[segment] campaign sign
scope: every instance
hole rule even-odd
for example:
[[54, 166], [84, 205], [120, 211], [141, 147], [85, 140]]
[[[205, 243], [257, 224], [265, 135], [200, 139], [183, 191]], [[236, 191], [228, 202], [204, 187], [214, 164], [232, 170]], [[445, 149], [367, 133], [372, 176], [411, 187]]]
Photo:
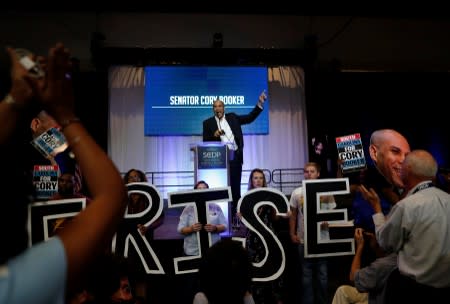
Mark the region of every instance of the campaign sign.
[[64, 151], [68, 146], [67, 142], [62, 132], [56, 128], [52, 127], [35, 138], [30, 142], [43, 156], [47, 158], [56, 156], [59, 153]]
[[35, 190], [37, 200], [38, 199], [48, 199], [57, 193], [58, 187], [58, 165], [35, 165], [33, 171], [33, 183]]
[[336, 144], [339, 158], [341, 162], [342, 173], [346, 173], [363, 169], [366, 167], [366, 162], [362, 143], [360, 133], [350, 135], [338, 137], [336, 139]]

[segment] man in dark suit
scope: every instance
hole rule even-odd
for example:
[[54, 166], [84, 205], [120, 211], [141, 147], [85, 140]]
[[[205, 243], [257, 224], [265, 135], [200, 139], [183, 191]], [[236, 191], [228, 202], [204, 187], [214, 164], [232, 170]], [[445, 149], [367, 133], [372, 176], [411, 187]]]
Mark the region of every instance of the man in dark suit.
[[214, 116], [203, 121], [203, 141], [216, 141], [226, 143], [229, 149], [229, 160], [230, 180], [233, 202], [232, 214], [236, 214], [236, 209], [237, 203], [240, 198], [240, 187], [242, 171], [243, 157], [243, 150], [244, 146], [243, 135], [241, 125], [253, 122], [263, 110], [263, 105], [267, 97], [264, 90], [260, 95], [257, 104], [249, 114], [243, 115], [239, 115], [235, 113], [225, 113], [224, 101], [218, 99], [214, 101], [213, 108]]

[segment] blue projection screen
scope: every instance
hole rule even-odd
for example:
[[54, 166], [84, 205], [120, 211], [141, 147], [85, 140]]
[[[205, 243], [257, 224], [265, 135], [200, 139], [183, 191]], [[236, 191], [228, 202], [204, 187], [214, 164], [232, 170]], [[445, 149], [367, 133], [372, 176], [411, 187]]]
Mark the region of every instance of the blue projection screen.
[[[218, 98], [225, 102], [225, 112], [234, 112], [238, 114], [248, 114], [254, 107], [262, 90], [268, 91], [268, 82], [267, 67], [197, 67], [175, 66], [147, 66], [145, 70], [145, 108], [144, 123], [146, 136], [187, 135], [202, 135], [202, 122], [213, 115], [213, 102]], [[242, 126], [244, 134], [269, 134], [269, 102], [267, 98], [263, 111], [253, 123]]]

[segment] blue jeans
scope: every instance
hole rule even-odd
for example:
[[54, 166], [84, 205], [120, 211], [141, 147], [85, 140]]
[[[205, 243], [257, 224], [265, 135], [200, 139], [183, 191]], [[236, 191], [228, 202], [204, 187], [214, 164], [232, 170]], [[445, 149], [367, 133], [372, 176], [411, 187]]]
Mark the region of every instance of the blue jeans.
[[298, 247], [302, 268], [303, 304], [328, 304], [328, 285], [327, 262], [327, 258], [304, 258], [304, 245], [300, 244]]

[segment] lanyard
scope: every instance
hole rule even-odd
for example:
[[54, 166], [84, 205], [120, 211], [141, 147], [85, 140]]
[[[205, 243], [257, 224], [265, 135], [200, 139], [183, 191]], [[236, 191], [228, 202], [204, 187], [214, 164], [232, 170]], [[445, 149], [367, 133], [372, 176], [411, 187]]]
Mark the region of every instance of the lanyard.
[[429, 183], [425, 183], [417, 187], [412, 193], [413, 194], [414, 194], [420, 191], [434, 186], [432, 182], [427, 182]]

